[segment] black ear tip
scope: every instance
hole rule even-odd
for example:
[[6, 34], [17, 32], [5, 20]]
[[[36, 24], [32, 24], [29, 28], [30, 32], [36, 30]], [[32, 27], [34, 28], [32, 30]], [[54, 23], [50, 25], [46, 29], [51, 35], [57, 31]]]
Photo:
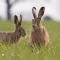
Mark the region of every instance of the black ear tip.
[[36, 10], [36, 7], [34, 7], [32, 8]]
[[22, 17], [22, 15], [19, 16]]
[[41, 6], [41, 10], [45, 9], [44, 5], [42, 8]]
[[45, 8], [43, 5], [42, 8]]
[[15, 18], [17, 15], [14, 15]]
[[14, 18], [17, 18], [17, 15], [14, 15]]

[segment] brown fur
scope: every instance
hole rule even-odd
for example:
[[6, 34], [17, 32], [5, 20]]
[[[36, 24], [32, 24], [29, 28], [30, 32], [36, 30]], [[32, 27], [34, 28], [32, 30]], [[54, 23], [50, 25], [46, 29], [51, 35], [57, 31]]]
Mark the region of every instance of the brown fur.
[[35, 44], [40, 47], [43, 46], [47, 46], [49, 42], [49, 36], [47, 31], [46, 30], [44, 26], [42, 26], [41, 21], [41, 17], [42, 17], [44, 13], [45, 7], [41, 7], [38, 14], [38, 18], [35, 11], [36, 9], [34, 6], [32, 9], [34, 19], [32, 19], [32, 29], [30, 38], [29, 43], [29, 44], [32, 48], [34, 45]]
[[20, 38], [25, 36], [26, 35], [25, 31], [23, 27], [21, 27], [22, 17], [22, 15], [20, 15], [20, 20], [18, 22], [18, 18], [15, 14], [14, 19], [14, 21], [16, 28], [14, 32], [0, 32], [0, 42], [4, 43], [3, 42], [9, 43], [7, 42], [12, 43], [18, 42]]

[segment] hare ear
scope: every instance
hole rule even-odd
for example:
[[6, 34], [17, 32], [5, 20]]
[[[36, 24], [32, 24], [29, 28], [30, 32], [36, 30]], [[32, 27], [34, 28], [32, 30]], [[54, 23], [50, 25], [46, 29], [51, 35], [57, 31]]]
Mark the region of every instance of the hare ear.
[[15, 14], [14, 16], [14, 23], [17, 24], [18, 20], [18, 18]]
[[41, 7], [38, 14], [38, 18], [42, 19], [40, 18], [43, 16], [45, 9], [45, 7]]
[[22, 22], [22, 15], [20, 15], [20, 19], [19, 24], [20, 26]]
[[37, 15], [35, 9], [36, 11], [36, 7], [33, 7], [32, 9], [33, 17], [36, 18], [37, 18]]

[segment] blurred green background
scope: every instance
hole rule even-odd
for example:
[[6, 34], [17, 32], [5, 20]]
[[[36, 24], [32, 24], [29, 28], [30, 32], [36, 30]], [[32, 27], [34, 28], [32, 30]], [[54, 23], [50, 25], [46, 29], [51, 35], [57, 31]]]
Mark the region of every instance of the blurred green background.
[[[49, 34], [50, 40], [50, 49], [45, 48], [41, 48], [39, 51], [38, 47], [36, 47], [34, 48], [34, 52], [32, 52], [31, 48], [29, 46], [28, 42], [30, 33], [32, 28], [31, 23], [32, 22], [24, 21], [23, 20], [22, 25], [25, 29], [27, 34], [26, 35], [25, 37], [21, 38], [19, 45], [18, 43], [10, 44], [4, 44], [0, 43], [0, 60], [59, 60], [60, 58], [60, 32], [59, 34], [60, 30], [60, 22], [50, 21], [42, 21], [42, 23], [45, 27], [47, 30]], [[13, 21], [0, 21], [0, 31], [14, 31], [15, 30], [15, 26]]]

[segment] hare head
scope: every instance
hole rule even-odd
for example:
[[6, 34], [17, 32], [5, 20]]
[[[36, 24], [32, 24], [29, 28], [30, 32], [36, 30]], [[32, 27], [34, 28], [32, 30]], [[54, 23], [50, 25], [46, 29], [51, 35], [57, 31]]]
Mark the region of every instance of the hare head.
[[43, 16], [45, 9], [45, 7], [41, 7], [39, 11], [38, 16], [37, 15], [35, 11], [37, 9], [34, 7], [33, 6], [32, 11], [34, 19], [32, 19], [32, 27], [35, 29], [39, 28], [41, 19], [42, 15]]
[[20, 15], [20, 20], [18, 20], [18, 18], [15, 14], [14, 18], [14, 22], [16, 26], [16, 30], [15, 31], [16, 33], [21, 35], [23, 38], [26, 34], [26, 33], [23, 27], [21, 27], [22, 19], [22, 15]]

